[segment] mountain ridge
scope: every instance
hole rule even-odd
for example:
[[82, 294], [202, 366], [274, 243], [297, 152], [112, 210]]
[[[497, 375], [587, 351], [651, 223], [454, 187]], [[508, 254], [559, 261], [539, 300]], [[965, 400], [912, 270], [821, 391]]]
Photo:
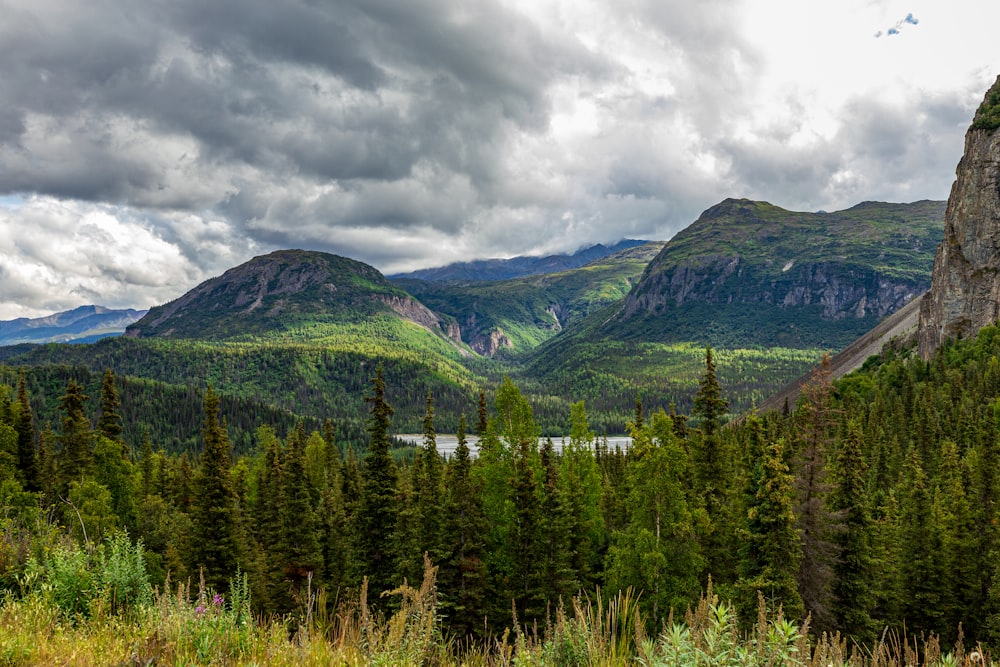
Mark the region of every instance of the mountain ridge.
[[0, 345], [13, 345], [27, 343], [72, 342], [91, 342], [105, 336], [121, 335], [128, 325], [136, 321], [146, 314], [147, 310], [125, 309], [114, 309], [97, 305], [87, 305], [37, 318], [17, 318], [12, 320], [0, 321]]
[[455, 262], [447, 265], [385, 276], [391, 280], [417, 279], [429, 282], [498, 281], [536, 275], [560, 272], [579, 267], [627, 249], [649, 243], [644, 240], [624, 239], [612, 245], [597, 244], [583, 248], [573, 253], [566, 253], [543, 256], [520, 256], [509, 258], [495, 258], [462, 262]]

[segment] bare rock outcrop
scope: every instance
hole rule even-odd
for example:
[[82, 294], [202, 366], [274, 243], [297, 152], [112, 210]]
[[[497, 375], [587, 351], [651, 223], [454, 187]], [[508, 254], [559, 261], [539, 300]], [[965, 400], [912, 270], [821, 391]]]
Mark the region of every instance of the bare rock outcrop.
[[502, 349], [513, 349], [513, 343], [503, 330], [497, 327], [487, 332], [482, 333], [474, 337], [469, 344], [472, 349], [477, 353], [486, 357], [494, 357]]
[[920, 354], [927, 359], [948, 338], [974, 335], [982, 327], [996, 322], [1000, 313], [1000, 132], [989, 119], [1000, 105], [1000, 77], [998, 77], [976, 114], [976, 118], [966, 135], [964, 155], [959, 163], [946, 210], [944, 237], [936, 253], [930, 290], [921, 303], [920, 319], [917, 336]]

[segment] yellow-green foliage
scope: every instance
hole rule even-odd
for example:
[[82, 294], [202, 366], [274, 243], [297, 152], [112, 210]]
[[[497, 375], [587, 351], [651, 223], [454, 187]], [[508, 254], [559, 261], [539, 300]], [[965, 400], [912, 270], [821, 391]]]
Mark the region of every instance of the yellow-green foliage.
[[977, 667], [994, 663], [978, 649], [966, 651], [960, 643], [953, 652], [943, 656], [935, 636], [918, 641], [885, 635], [875, 647], [852, 649], [839, 635], [810, 638], [807, 625], [800, 627], [783, 617], [780, 610], [770, 615], [761, 596], [756, 623], [748, 633], [741, 632], [732, 606], [720, 601], [710, 589], [682, 621], [669, 620], [656, 637], [647, 636], [636, 596], [630, 590], [609, 598], [573, 598], [571, 614], [560, 607], [545, 628], [524, 627], [478, 643], [457, 642], [442, 635], [436, 596], [436, 569], [426, 560], [423, 583], [419, 589], [403, 586], [388, 594], [400, 597], [398, 610], [387, 618], [370, 612], [364, 587], [356, 603], [342, 605], [335, 614], [328, 613], [324, 592], [310, 597], [308, 609], [298, 618], [259, 619], [251, 616], [245, 580], [234, 582], [228, 601], [201, 586], [196, 593], [183, 584], [161, 593], [138, 614], [116, 615], [98, 603], [91, 618], [70, 617], [42, 595], [5, 599], [0, 608], [0, 665], [72, 665], [81, 667], [113, 665], [209, 665], [306, 667], [332, 665], [626, 666], [834, 667], [900, 667], [908, 665]]

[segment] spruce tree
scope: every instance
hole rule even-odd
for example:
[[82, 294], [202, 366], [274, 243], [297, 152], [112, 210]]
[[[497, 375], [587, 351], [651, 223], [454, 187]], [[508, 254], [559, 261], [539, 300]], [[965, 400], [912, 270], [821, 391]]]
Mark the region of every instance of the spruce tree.
[[694, 415], [700, 419], [697, 436], [691, 444], [695, 496], [703, 502], [708, 521], [705, 525], [702, 539], [707, 571], [716, 581], [728, 581], [731, 575], [730, 561], [726, 557], [729, 535], [733, 527], [727, 525], [726, 515], [727, 497], [731, 487], [729, 455], [719, 432], [723, 417], [728, 409], [728, 403], [722, 396], [711, 347], [706, 347], [705, 360], [705, 370], [701, 378], [699, 389], [694, 398]]
[[477, 436], [482, 437], [487, 430], [488, 422], [487, 404], [486, 400], [485, 391], [481, 390], [478, 398], [477, 421], [476, 432]]
[[257, 438], [263, 451], [263, 459], [257, 483], [257, 500], [255, 508], [256, 532], [260, 562], [255, 565], [259, 577], [254, 595], [267, 608], [287, 611], [290, 607], [287, 601], [287, 591], [283, 569], [284, 561], [281, 545], [284, 536], [283, 497], [284, 487], [283, 478], [284, 448], [271, 427], [266, 425], [257, 428]]
[[324, 582], [329, 590], [340, 590], [347, 584], [347, 565], [350, 542], [347, 527], [347, 516], [343, 492], [342, 463], [338, 449], [332, 440], [332, 430], [324, 430], [324, 440], [327, 445], [326, 449], [328, 473], [327, 480], [320, 493], [320, 507], [319, 512], [323, 529], [322, 548], [326, 574]]
[[141, 441], [139, 466], [141, 478], [140, 494], [143, 499], [152, 493], [153, 485], [153, 478], [154, 466], [152, 442], [149, 435], [148, 430], [144, 429]]
[[[705, 370], [700, 379], [699, 389], [694, 398], [694, 415], [700, 418], [699, 429], [707, 436], [712, 436], [717, 432], [728, 409], [728, 402], [722, 396], [721, 388], [717, 376], [716, 367], [710, 345], [705, 352]], [[704, 456], [709, 458], [712, 452], [705, 452]]]
[[436, 441], [434, 401], [432, 394], [428, 389], [426, 400], [426, 406], [423, 424], [423, 446], [420, 456], [420, 465], [415, 467], [416, 474], [414, 488], [421, 539], [419, 553], [422, 563], [422, 555], [426, 552], [434, 563], [441, 563], [444, 556], [442, 545], [442, 531], [441, 500], [443, 496], [443, 478], [441, 458], [437, 450]]
[[192, 563], [195, 569], [203, 569], [206, 583], [217, 591], [226, 591], [231, 578], [235, 576], [238, 561], [237, 526], [235, 499], [230, 476], [230, 441], [219, 415], [220, 400], [210, 384], [205, 393], [204, 402], [203, 448], [199, 466], [195, 479], [195, 491], [192, 503], [192, 517], [194, 533]]
[[951, 565], [948, 561], [949, 548], [946, 524], [948, 518], [939, 490], [930, 486], [916, 449], [911, 449], [907, 463], [906, 493], [901, 511], [903, 601], [903, 617], [908, 629], [917, 632], [936, 632], [942, 629], [942, 623], [945, 617], [945, 598], [948, 593], [947, 586]]
[[104, 373], [101, 390], [101, 399], [97, 428], [97, 432], [110, 440], [117, 441], [121, 440], [123, 430], [120, 412], [121, 405], [113, 373], [109, 367]]
[[313, 576], [318, 583], [323, 574], [323, 561], [319, 535], [320, 523], [312, 503], [311, 494], [305, 468], [305, 451], [306, 437], [303, 425], [300, 420], [289, 438], [282, 476], [281, 511], [281, 540], [278, 548], [282, 561], [282, 572], [287, 590], [291, 595], [289, 602], [297, 600], [307, 604], [303, 591]]
[[571, 566], [580, 588], [589, 591], [598, 583], [606, 544], [606, 533], [601, 504], [602, 494], [602, 482], [600, 469], [594, 453], [596, 436], [590, 429], [583, 401], [571, 405], [570, 420], [570, 440], [564, 446], [560, 462], [559, 477], [560, 491], [568, 504], [571, 524], [570, 533], [575, 541], [571, 550]]
[[540, 451], [540, 460], [544, 477], [540, 490], [540, 557], [536, 567], [540, 572], [541, 577], [538, 601], [541, 609], [548, 605], [557, 606], [560, 601], [568, 602], [580, 587], [573, 564], [574, 545], [586, 536], [573, 533], [574, 519], [569, 498], [560, 482], [558, 465], [551, 438], [547, 438]]
[[369, 435], [368, 453], [363, 461], [361, 499], [353, 520], [353, 530], [356, 543], [354, 556], [353, 571], [358, 582], [367, 575], [370, 590], [375, 596], [395, 586], [395, 565], [393, 537], [397, 521], [396, 487], [398, 474], [395, 463], [390, 453], [389, 431], [393, 409], [385, 399], [385, 384], [380, 363], [372, 380], [372, 394], [365, 396], [365, 401], [371, 405], [367, 428]]
[[829, 631], [833, 624], [830, 587], [833, 574], [832, 566], [837, 556], [837, 546], [832, 535], [840, 529], [839, 519], [826, 507], [830, 486], [827, 480], [827, 453], [831, 438], [833, 409], [830, 404], [832, 389], [829, 355], [823, 355], [820, 366], [816, 369], [802, 389], [802, 399], [799, 414], [798, 451], [795, 457], [796, 525], [801, 537], [802, 556], [798, 576], [798, 588], [807, 612], [811, 615], [811, 626], [819, 631]]
[[423, 568], [421, 522], [418, 506], [418, 500], [413, 487], [420, 482], [414, 478], [419, 477], [419, 470], [422, 466], [422, 454], [418, 451], [412, 465], [401, 467], [398, 471], [396, 490], [397, 505], [395, 530], [392, 540], [396, 562], [395, 573], [397, 579], [414, 585], [421, 579]]
[[541, 573], [536, 569], [541, 556], [541, 510], [532, 460], [532, 446], [537, 444], [523, 438], [518, 444], [514, 457], [514, 474], [511, 485], [513, 508], [509, 547], [511, 570], [511, 592], [520, 620], [529, 624], [540, 619], [544, 611], [544, 605], [539, 602], [544, 595], [541, 589]]
[[484, 633], [483, 618], [485, 608], [487, 577], [484, 553], [487, 519], [482, 509], [481, 488], [472, 474], [472, 462], [465, 434], [465, 415], [459, 419], [456, 450], [448, 470], [448, 482], [446, 486], [445, 543], [449, 553], [446, 563], [439, 572], [439, 588], [443, 612], [448, 619], [451, 630], [460, 638], [472, 635], [481, 637]]
[[779, 439], [767, 443], [759, 417], [755, 415], [748, 419], [748, 459], [753, 462], [744, 491], [744, 512], [739, 563], [740, 580], [738, 605], [743, 622], [749, 624], [756, 616], [758, 591], [762, 594], [772, 610], [782, 606], [786, 618], [799, 619], [804, 615], [804, 607], [795, 583], [801, 556], [799, 536], [794, 525], [792, 476], [785, 461], [784, 442]]
[[688, 505], [685, 490], [685, 479], [689, 471], [687, 453], [676, 437], [671, 420], [661, 409], [641, 429], [632, 424], [633, 446], [627, 461], [628, 519], [623, 529], [612, 534], [606, 574], [607, 589], [613, 592], [631, 588], [641, 593], [640, 602], [652, 627], [657, 627], [668, 618], [672, 610], [679, 611], [691, 603], [699, 587], [698, 574], [704, 564], [694, 537], [694, 517]]
[[28, 395], [25, 371], [21, 368], [19, 375], [16, 403], [17, 407], [14, 427], [17, 433], [17, 463], [18, 479], [26, 491], [40, 491], [41, 487], [37, 454], [35, 444], [36, 439], [32, 412]]
[[873, 547], [874, 524], [871, 514], [869, 495], [866, 483], [866, 467], [862, 453], [860, 428], [854, 421], [848, 424], [847, 435], [841, 445], [835, 468], [835, 479], [830, 500], [831, 509], [842, 517], [843, 529], [834, 535], [840, 556], [833, 564], [832, 596], [833, 614], [842, 633], [862, 646], [870, 646], [879, 627], [871, 615], [875, 607], [875, 594], [878, 566]]
[[972, 555], [979, 551], [974, 516], [966, 491], [966, 480], [972, 476], [965, 461], [959, 458], [956, 443], [946, 439], [941, 446], [938, 486], [944, 515], [948, 564], [947, 571], [946, 596], [942, 604], [945, 614], [940, 633], [943, 639], [949, 643], [955, 640], [955, 632], [961, 622], [967, 636], [978, 637], [981, 625], [980, 601], [978, 597], [980, 565]]
[[39, 486], [45, 496], [51, 496], [56, 493], [58, 484], [58, 463], [55, 453], [58, 437], [52, 429], [51, 423], [47, 422], [44, 429], [39, 434], [38, 456]]
[[71, 379], [67, 384], [66, 393], [59, 399], [62, 416], [61, 451], [58, 459], [59, 477], [60, 482], [58, 488], [59, 494], [67, 494], [70, 481], [80, 481], [92, 474], [93, 462], [93, 435], [89, 421], [84, 414], [84, 404], [90, 398], [83, 393], [83, 387]]

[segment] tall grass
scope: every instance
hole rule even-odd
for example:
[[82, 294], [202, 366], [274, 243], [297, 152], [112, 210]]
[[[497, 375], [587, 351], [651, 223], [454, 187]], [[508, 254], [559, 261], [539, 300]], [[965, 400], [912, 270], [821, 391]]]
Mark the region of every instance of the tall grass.
[[572, 666], [576, 665], [666, 667], [794, 667], [980, 667], [994, 663], [979, 647], [967, 651], [960, 640], [952, 652], [943, 655], [936, 637], [915, 638], [886, 633], [874, 647], [853, 647], [839, 634], [810, 639], [807, 624], [800, 626], [783, 617], [781, 610], [768, 610], [761, 596], [756, 621], [749, 631], [743, 631], [733, 608], [708, 590], [682, 620], [671, 618], [654, 634], [647, 633], [636, 595], [629, 590], [610, 596], [577, 597], [553, 610], [545, 627], [517, 625], [514, 611], [512, 629], [486, 641], [459, 640], [445, 633], [437, 606], [436, 568], [427, 560], [420, 588], [404, 585], [383, 595], [394, 598], [396, 612], [383, 615], [369, 604], [366, 584], [356, 599], [331, 610], [323, 591], [308, 592], [302, 613], [294, 617], [254, 618], [245, 577], [237, 578], [224, 598], [201, 585], [171, 584], [147, 601], [139, 597], [131, 607], [122, 607], [96, 591], [84, 614], [78, 607], [61, 605], [46, 586], [37, 586], [21, 597], [8, 596], [0, 607], [0, 665], [106, 665], [146, 667], [154, 665], [268, 665], [306, 667], [317, 665], [365, 665]]

